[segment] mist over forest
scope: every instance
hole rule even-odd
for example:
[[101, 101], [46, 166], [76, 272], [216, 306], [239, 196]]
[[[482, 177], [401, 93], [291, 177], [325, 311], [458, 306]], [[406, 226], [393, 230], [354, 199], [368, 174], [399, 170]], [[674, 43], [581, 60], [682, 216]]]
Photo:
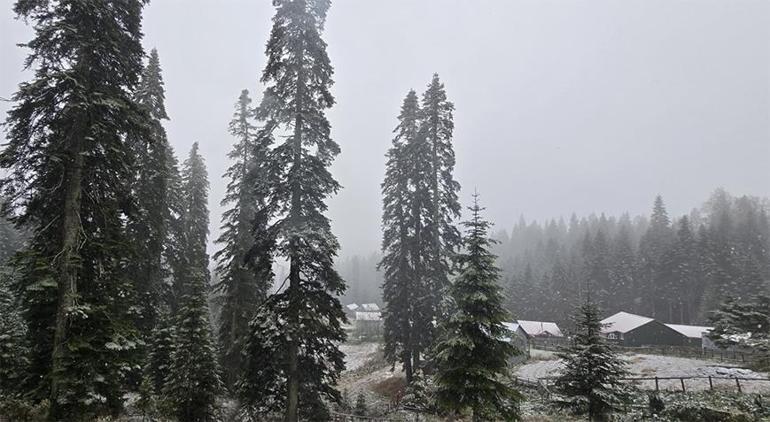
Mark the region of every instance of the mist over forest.
[[372, 1], [348, 0], [197, 1], [132, 0], [16, 0], [0, 7], [0, 214], [0, 422], [399, 422], [596, 421], [725, 422], [770, 420], [770, 5], [767, 1], [596, 0]]

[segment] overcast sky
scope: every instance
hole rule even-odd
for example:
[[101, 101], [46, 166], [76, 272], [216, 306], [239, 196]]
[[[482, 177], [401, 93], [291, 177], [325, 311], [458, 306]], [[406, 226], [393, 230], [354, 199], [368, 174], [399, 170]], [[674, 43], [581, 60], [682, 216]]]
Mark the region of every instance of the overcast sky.
[[[461, 197], [466, 203], [475, 186], [498, 229], [511, 227], [521, 216], [539, 219], [589, 213], [647, 213], [656, 194], [662, 194], [672, 214], [680, 214], [699, 204], [719, 185], [736, 194], [770, 196], [770, 2], [763, 0], [473, 0], [333, 0], [325, 35], [335, 72], [337, 105], [329, 112], [333, 136], [343, 149], [332, 170], [344, 188], [331, 202], [330, 216], [343, 246], [343, 255], [366, 254], [379, 249], [381, 204], [379, 188], [384, 170], [384, 154], [389, 146], [402, 98], [411, 87], [422, 93], [432, 74], [438, 71], [455, 106], [456, 177], [463, 187]], [[158, 47], [166, 85], [169, 138], [183, 160], [193, 141], [199, 141], [208, 163], [211, 182], [212, 233], [216, 236], [225, 181], [221, 178], [232, 142], [226, 130], [240, 89], [248, 88], [257, 100], [262, 90], [257, 81], [265, 62], [264, 49], [274, 12], [269, 0], [155, 0], [145, 9], [145, 47]], [[21, 72], [25, 51], [15, 45], [29, 39], [32, 31], [12, 16], [10, 0], [0, 0], [0, 97], [10, 98], [19, 82], [30, 76]], [[4, 114], [10, 104], [2, 102], [0, 111]]]

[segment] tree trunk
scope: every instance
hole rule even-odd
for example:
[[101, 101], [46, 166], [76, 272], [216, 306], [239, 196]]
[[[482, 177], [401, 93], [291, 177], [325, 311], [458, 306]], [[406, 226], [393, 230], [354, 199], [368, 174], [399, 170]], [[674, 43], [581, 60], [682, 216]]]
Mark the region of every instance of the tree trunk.
[[57, 400], [59, 393], [62, 373], [65, 371], [64, 360], [67, 337], [68, 319], [68, 313], [75, 304], [75, 297], [77, 293], [78, 271], [78, 257], [79, 235], [81, 230], [80, 213], [82, 186], [82, 178], [84, 159], [82, 154], [83, 144], [82, 130], [76, 126], [72, 133], [74, 142], [70, 153], [71, 159], [68, 166], [65, 170], [65, 178], [62, 186], [64, 190], [64, 197], [62, 213], [62, 235], [61, 252], [57, 258], [56, 267], [59, 271], [58, 286], [58, 297], [52, 356], [51, 385], [50, 393], [52, 409], [50, 415], [53, 421], [57, 418]]

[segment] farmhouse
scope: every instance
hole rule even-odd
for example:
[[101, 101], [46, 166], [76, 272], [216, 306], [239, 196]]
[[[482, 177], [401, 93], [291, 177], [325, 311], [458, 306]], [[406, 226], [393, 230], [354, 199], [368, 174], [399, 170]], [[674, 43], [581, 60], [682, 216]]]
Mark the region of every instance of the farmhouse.
[[686, 345], [688, 339], [684, 335], [672, 328], [652, 318], [647, 317], [624, 312], [619, 312], [601, 321], [603, 325], [602, 332], [607, 338], [623, 346], [631, 347], [650, 346], [681, 346]]
[[713, 327], [672, 324], [665, 324], [666, 326], [678, 332], [685, 337], [684, 340], [684, 345], [688, 346], [701, 348], [704, 347], [704, 342], [705, 334], [712, 330]]

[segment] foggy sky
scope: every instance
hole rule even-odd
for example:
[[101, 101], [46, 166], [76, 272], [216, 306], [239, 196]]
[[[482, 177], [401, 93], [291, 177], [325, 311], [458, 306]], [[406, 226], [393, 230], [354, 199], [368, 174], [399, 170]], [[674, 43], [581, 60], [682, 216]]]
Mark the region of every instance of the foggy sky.
[[[662, 194], [671, 214], [683, 214], [702, 202], [719, 185], [736, 194], [770, 196], [770, 2], [762, 0], [591, 0], [333, 0], [324, 35], [335, 72], [333, 92], [338, 103], [329, 113], [333, 136], [343, 149], [332, 170], [344, 189], [330, 201], [330, 218], [343, 246], [342, 255], [368, 254], [380, 248], [381, 185], [385, 157], [403, 97], [411, 87], [422, 93], [433, 73], [438, 71], [455, 106], [456, 177], [463, 187], [461, 198], [465, 205], [475, 186], [497, 229], [509, 228], [522, 216], [536, 219], [604, 212], [611, 215], [649, 213], [654, 195]], [[182, 161], [194, 141], [199, 141], [211, 179], [212, 239], [217, 235], [226, 180], [222, 179], [232, 141], [226, 130], [241, 88], [249, 88], [256, 103], [263, 89], [258, 83], [274, 8], [269, 0], [154, 0], [144, 11], [145, 48], [158, 47], [166, 86], [169, 138]], [[20, 71], [26, 52], [14, 45], [29, 40], [32, 31], [12, 16], [10, 0], [0, 3], [0, 97], [10, 98], [19, 82], [30, 77]], [[10, 105], [0, 101], [3, 116]]]

